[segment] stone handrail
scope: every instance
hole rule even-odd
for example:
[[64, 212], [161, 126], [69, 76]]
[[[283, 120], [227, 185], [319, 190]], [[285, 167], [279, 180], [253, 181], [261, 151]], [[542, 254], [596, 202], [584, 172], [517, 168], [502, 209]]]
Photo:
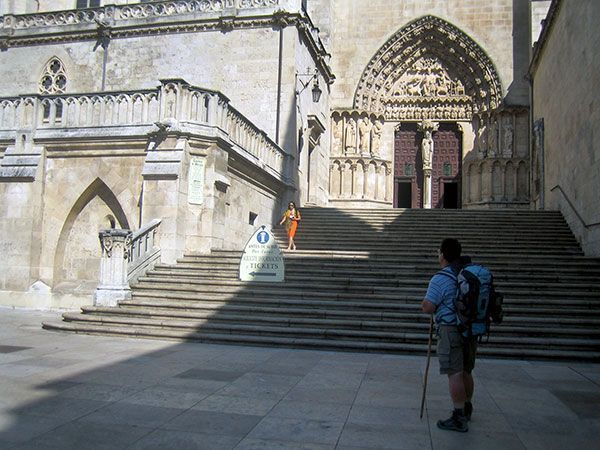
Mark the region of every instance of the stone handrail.
[[288, 0], [172, 0], [158, 2], [124, 5], [108, 5], [103, 7], [18, 15], [4, 15], [0, 21], [0, 29], [14, 30], [84, 24], [109, 23], [122, 20], [140, 19], [190, 14], [217, 13], [225, 11], [233, 11], [234, 16], [236, 11], [246, 9], [269, 8], [280, 7], [282, 3], [290, 3]]
[[0, 98], [0, 131], [78, 128], [93, 127], [151, 125], [164, 119], [173, 118], [182, 123], [201, 124], [219, 128], [226, 133], [231, 141], [245, 151], [253, 162], [261, 168], [269, 168], [283, 179], [285, 175], [284, 169], [287, 154], [261, 130], [229, 104], [229, 99], [219, 92], [192, 86], [183, 80], [175, 80], [161, 80], [161, 86], [153, 90], [106, 92], [86, 94], [32, 95]]
[[161, 219], [154, 219], [134, 233], [132, 235], [129, 261], [128, 266], [128, 281], [135, 280], [142, 274], [160, 258], [160, 249], [156, 244], [156, 234], [161, 223]]
[[588, 223], [585, 221], [581, 215], [560, 185], [556, 185], [549, 191], [553, 192], [556, 190], [560, 191], [567, 202], [567, 203], [573, 211], [580, 222], [586, 229], [592, 228], [600, 225], [600, 222]]

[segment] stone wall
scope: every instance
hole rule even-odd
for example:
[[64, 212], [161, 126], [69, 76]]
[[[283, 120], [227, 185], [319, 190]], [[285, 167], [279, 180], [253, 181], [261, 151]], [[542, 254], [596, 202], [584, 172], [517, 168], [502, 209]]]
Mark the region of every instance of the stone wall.
[[[194, 85], [224, 92], [242, 113], [248, 117], [273, 138], [275, 134], [278, 72], [278, 34], [270, 29], [235, 30], [225, 33], [215, 31], [190, 34], [166, 34], [159, 37], [149, 36], [114, 39], [109, 43], [106, 67], [105, 90], [114, 91], [138, 90], [155, 87], [159, 79], [182, 78]], [[11, 82], [0, 85], [0, 96], [38, 92], [44, 66], [54, 55], [64, 63], [67, 80], [65, 92], [96, 92], [101, 90], [103, 67], [103, 48], [98, 48], [94, 51], [95, 41], [40, 46], [16, 47], [0, 53], [0, 77]], [[294, 66], [293, 54], [285, 66]]]
[[600, 56], [599, 52], [600, 32], [598, 21], [600, 14], [600, 3], [594, 0], [581, 0], [576, 8], [570, 8], [567, 2], [554, 2], [550, 10], [555, 15], [548, 20], [549, 28], [542, 33], [541, 47], [536, 49], [533, 71], [533, 122], [537, 125], [538, 133], [534, 158], [534, 184], [540, 187], [534, 199], [539, 208], [560, 209], [588, 255], [600, 256], [600, 209], [598, 205], [598, 194], [600, 190], [600, 147], [597, 136], [600, 113], [598, 107], [598, 75], [600, 71]]

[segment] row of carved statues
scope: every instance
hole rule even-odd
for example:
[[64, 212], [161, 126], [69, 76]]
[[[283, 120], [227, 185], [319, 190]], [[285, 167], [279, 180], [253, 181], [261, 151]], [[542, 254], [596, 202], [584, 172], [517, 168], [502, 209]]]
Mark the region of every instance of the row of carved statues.
[[354, 110], [345, 110], [343, 111], [335, 111], [332, 115], [332, 141], [331, 152], [332, 156], [351, 155], [357, 155], [377, 157], [380, 155], [381, 147], [381, 138], [384, 122], [382, 116], [372, 113], [363, 112]]
[[478, 158], [482, 159], [487, 158], [501, 158], [524, 157], [528, 155], [528, 119], [526, 111], [513, 111], [505, 110], [503, 112], [478, 118], [473, 121], [474, 125], [475, 139], [475, 148]]

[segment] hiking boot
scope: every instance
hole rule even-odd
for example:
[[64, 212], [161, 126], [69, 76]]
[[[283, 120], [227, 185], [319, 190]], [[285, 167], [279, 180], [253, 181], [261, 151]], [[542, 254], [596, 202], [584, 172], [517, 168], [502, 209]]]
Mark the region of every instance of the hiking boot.
[[460, 432], [468, 432], [468, 427], [467, 420], [462, 411], [460, 410], [454, 410], [451, 417], [445, 420], [439, 420], [437, 423], [438, 428], [445, 430], [455, 431]]
[[473, 410], [473, 406], [471, 402], [465, 402], [464, 409], [464, 415], [468, 422], [469, 421], [470, 421]]

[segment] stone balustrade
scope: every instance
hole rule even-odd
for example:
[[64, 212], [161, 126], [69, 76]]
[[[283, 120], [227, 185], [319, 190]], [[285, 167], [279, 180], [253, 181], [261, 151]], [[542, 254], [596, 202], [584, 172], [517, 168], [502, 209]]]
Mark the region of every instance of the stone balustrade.
[[160, 249], [157, 244], [156, 237], [158, 229], [161, 223], [161, 219], [154, 219], [137, 231], [132, 234], [131, 241], [130, 256], [128, 266], [127, 274], [128, 281], [135, 280], [151, 266], [159, 260], [160, 256]]
[[233, 143], [240, 147], [249, 160], [261, 168], [269, 168], [276, 175], [283, 179], [285, 162], [287, 157], [284, 151], [261, 130], [234, 108], [230, 104], [228, 99], [221, 93], [192, 86], [182, 80], [161, 80], [161, 86], [154, 90], [144, 90], [128, 92], [107, 92], [92, 94], [28, 95], [18, 97], [0, 98], [0, 135], [14, 135], [15, 130], [31, 132], [42, 129], [70, 129], [100, 127], [127, 127], [143, 125], [149, 126], [167, 119], [175, 119], [182, 125], [205, 125], [217, 128], [225, 132]]

